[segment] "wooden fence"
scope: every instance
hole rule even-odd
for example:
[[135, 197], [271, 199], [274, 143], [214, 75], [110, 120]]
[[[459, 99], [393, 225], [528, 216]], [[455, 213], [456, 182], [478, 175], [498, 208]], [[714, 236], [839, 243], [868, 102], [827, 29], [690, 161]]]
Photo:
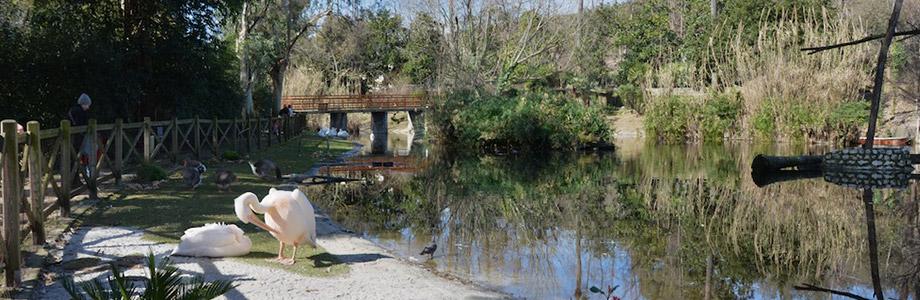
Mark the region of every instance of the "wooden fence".
[[[136, 123], [125, 123], [119, 118], [112, 124], [97, 124], [96, 120], [90, 120], [86, 126], [72, 127], [69, 121], [61, 121], [59, 129], [41, 129], [38, 122], [28, 122], [25, 132], [18, 132], [15, 120], [4, 120], [0, 126], [2, 134], [0, 158], [2, 173], [2, 245], [0, 255], [4, 265], [6, 287], [18, 287], [21, 280], [21, 258], [20, 245], [31, 232], [34, 245], [45, 244], [45, 220], [56, 210], [64, 217], [70, 216], [71, 198], [87, 190], [93, 190], [98, 182], [112, 181], [120, 185], [123, 175], [141, 162], [170, 161], [175, 163], [184, 158], [203, 159], [222, 155], [223, 151], [232, 150], [242, 153], [270, 146], [290, 139], [306, 130], [305, 116], [238, 120], [196, 119], [161, 121], [146, 120]], [[81, 159], [80, 152], [97, 154]]]

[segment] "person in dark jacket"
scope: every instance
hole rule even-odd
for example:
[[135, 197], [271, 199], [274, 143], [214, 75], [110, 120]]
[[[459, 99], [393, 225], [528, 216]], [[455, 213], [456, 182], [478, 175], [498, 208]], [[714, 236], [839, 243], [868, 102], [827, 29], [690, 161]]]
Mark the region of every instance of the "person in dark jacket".
[[[79, 159], [81, 163], [80, 173], [87, 185], [91, 199], [97, 199], [97, 190], [90, 178], [90, 174], [91, 170], [88, 165], [90, 155], [96, 155], [96, 147], [90, 140], [89, 136], [80, 134], [73, 136], [72, 140], [74, 145], [79, 151]], [[84, 126], [88, 124], [88, 120], [92, 118], [90, 110], [92, 100], [87, 94], [83, 93], [78, 97], [77, 104], [68, 111], [67, 117], [73, 126]], [[79, 184], [79, 176], [74, 176], [74, 185]]]

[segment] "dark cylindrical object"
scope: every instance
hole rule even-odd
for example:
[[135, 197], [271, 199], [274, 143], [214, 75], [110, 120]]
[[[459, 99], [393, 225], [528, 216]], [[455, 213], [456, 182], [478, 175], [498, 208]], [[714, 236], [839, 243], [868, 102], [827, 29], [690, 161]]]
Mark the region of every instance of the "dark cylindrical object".
[[773, 171], [761, 172], [752, 172], [752, 178], [756, 186], [761, 187], [774, 183], [794, 180], [816, 178], [822, 177], [822, 170], [771, 170]]
[[753, 172], [765, 172], [779, 170], [792, 167], [802, 170], [808, 169], [809, 170], [819, 169], [823, 161], [823, 156], [773, 156], [757, 155], [752, 162], [752, 168]]

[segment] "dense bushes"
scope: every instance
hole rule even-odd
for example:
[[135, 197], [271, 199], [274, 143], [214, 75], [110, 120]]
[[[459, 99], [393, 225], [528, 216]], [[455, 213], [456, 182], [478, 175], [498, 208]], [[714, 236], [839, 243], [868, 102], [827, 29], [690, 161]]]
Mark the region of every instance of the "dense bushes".
[[606, 143], [609, 139], [611, 130], [599, 108], [585, 107], [582, 103], [566, 96], [542, 93], [525, 93], [515, 97], [499, 96], [482, 96], [475, 92], [461, 92], [450, 94], [440, 99], [436, 103], [432, 119], [441, 141], [463, 147], [470, 147], [492, 152], [514, 151], [535, 152], [564, 149], [574, 149], [580, 146]]
[[789, 140], [799, 140], [816, 139], [843, 142], [853, 142], [858, 136], [860, 127], [866, 123], [868, 117], [869, 103], [865, 101], [846, 101], [826, 106], [819, 106], [795, 103], [782, 106], [769, 98], [761, 102], [752, 113], [744, 110], [741, 96], [737, 93], [724, 93], [703, 98], [676, 96], [655, 97], [650, 100], [645, 120], [645, 128], [648, 134], [659, 141], [670, 143], [688, 141], [718, 142], [726, 138], [750, 138], [768, 140], [777, 138]]
[[740, 96], [736, 93], [727, 93], [710, 96], [706, 99], [697, 99], [690, 97], [673, 95], [654, 99], [650, 101], [645, 120], [645, 129], [652, 136], [663, 142], [680, 142], [686, 140], [702, 140], [708, 142], [719, 142], [723, 140], [725, 134], [734, 131], [741, 112]]

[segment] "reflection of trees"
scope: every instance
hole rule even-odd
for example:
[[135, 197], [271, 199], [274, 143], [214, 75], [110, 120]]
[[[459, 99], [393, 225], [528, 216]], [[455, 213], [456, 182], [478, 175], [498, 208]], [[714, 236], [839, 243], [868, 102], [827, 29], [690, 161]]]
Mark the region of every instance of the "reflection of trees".
[[[605, 286], [616, 277], [633, 285], [647, 298], [733, 298], [750, 294], [756, 286], [769, 297], [789, 294], [788, 287], [797, 282], [813, 282], [846, 287], [858, 282], [868, 282], [863, 208], [857, 192], [813, 181], [785, 183], [760, 189], [751, 183], [745, 161], [750, 161], [750, 155], [742, 149], [720, 148], [692, 149], [649, 146], [637, 157], [618, 160], [611, 156], [558, 156], [529, 159], [512, 159], [491, 157], [433, 161], [425, 170], [411, 178], [390, 176], [382, 183], [322, 188], [320, 199], [332, 199], [346, 214], [359, 215], [363, 227], [346, 222], [347, 226], [362, 230], [395, 231], [409, 227], [420, 241], [431, 235], [441, 236], [442, 245], [464, 244], [468, 247], [447, 249], [446, 263], [468, 273], [480, 269], [501, 270], [554, 282], [567, 277], [581, 289], [592, 285]], [[919, 243], [918, 226], [904, 227], [905, 218], [918, 225], [916, 201], [895, 201], [901, 208], [878, 207], [880, 253], [887, 254], [882, 274], [900, 274], [901, 287], [918, 281], [917, 252], [901, 251]], [[626, 269], [617, 269], [610, 255], [625, 250], [630, 260]], [[907, 194], [886, 192], [885, 199], [905, 199]], [[910, 202], [914, 213], [900, 218], [901, 211], [911, 212]], [[560, 288], [544, 282], [547, 291]], [[855, 273], [859, 279], [840, 279]], [[561, 258], [572, 265], [559, 267]], [[630, 276], [615, 274], [628, 270]]]

